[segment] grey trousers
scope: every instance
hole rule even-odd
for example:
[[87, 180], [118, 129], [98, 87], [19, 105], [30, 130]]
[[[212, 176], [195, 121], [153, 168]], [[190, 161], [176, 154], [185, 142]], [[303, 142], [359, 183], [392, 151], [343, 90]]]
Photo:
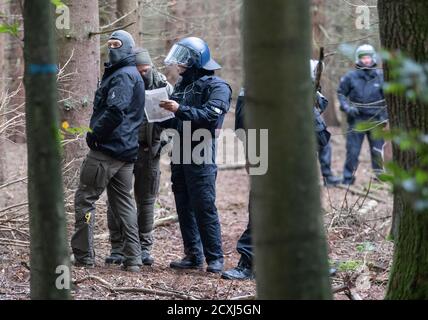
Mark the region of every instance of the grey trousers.
[[122, 162], [100, 152], [91, 150], [84, 161], [81, 168], [80, 175], [80, 181], [78, 189], [75, 195], [75, 232], [72, 237], [71, 244], [76, 261], [86, 264], [93, 264], [95, 259], [95, 253], [93, 243], [93, 238], [95, 219], [95, 203], [106, 189], [111, 212], [110, 214], [116, 219], [121, 222], [123, 237], [123, 254], [125, 258], [124, 264], [128, 266], [141, 265], [141, 251], [139, 243], [137, 213], [131, 193], [134, 164]]
[[[137, 204], [139, 239], [142, 252], [150, 252], [153, 245], [154, 208], [157, 195], [159, 191], [160, 169], [160, 156], [152, 153], [150, 148], [140, 147], [138, 159], [134, 168], [134, 177], [135, 175], [134, 189], [135, 199]], [[111, 250], [111, 254], [123, 254], [124, 237], [122, 227], [120, 221], [112, 213], [110, 208], [107, 215], [108, 221], [108, 227], [110, 232]]]

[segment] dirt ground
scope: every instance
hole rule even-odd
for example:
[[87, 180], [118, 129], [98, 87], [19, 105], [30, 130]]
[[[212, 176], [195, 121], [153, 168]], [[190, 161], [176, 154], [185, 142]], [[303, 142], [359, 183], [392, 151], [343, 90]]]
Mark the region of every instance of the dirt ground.
[[[352, 289], [338, 292], [334, 295], [335, 299], [344, 300], [351, 298], [374, 300], [383, 298], [391, 261], [392, 243], [386, 240], [388, 234], [392, 209], [392, 198], [388, 186], [377, 183], [370, 183], [371, 174], [367, 143], [365, 143], [357, 176], [356, 188], [360, 191], [358, 195], [349, 190], [338, 188], [321, 188], [325, 225], [328, 232], [329, 254], [330, 264], [339, 271], [332, 278], [333, 287], [337, 288], [344, 285]], [[255, 281], [226, 281], [215, 275], [201, 271], [183, 272], [172, 270], [168, 267], [170, 261], [181, 257], [183, 249], [178, 223], [174, 223], [156, 228], [153, 255], [156, 263], [151, 267], [143, 267], [141, 274], [129, 274], [116, 267], [106, 267], [103, 261], [109, 250], [108, 233], [106, 219], [105, 197], [98, 202], [97, 222], [95, 242], [97, 265], [94, 269], [73, 268], [72, 277], [76, 281], [72, 293], [74, 299], [179, 299], [192, 297], [199, 299], [230, 299], [235, 297], [255, 295], [256, 289]], [[25, 181], [0, 191], [0, 265], [0, 299], [29, 299], [29, 275], [28, 222], [25, 218], [26, 207], [11, 212], [9, 216], [13, 214], [23, 216], [7, 223], [2, 208], [25, 201]], [[249, 185], [249, 180], [244, 169], [219, 171], [217, 182], [217, 204], [221, 220], [226, 269], [235, 266], [239, 258], [235, 248], [237, 240], [247, 224], [248, 214], [247, 209]], [[175, 213], [168, 166], [163, 162], [160, 194], [156, 210], [158, 218], [170, 216]], [[333, 168], [337, 173], [341, 174], [345, 152], [344, 138], [339, 129], [334, 129], [332, 138], [334, 159]], [[9, 154], [11, 168], [21, 167], [25, 171], [25, 154], [22, 146], [15, 146], [14, 154], [21, 155], [14, 157]], [[73, 228], [73, 210], [68, 206], [67, 213], [69, 238]], [[112, 290], [112, 287], [146, 288], [153, 291], [144, 293], [130, 290]], [[20, 174], [9, 176], [9, 181], [19, 178]], [[370, 192], [366, 191], [370, 184]]]

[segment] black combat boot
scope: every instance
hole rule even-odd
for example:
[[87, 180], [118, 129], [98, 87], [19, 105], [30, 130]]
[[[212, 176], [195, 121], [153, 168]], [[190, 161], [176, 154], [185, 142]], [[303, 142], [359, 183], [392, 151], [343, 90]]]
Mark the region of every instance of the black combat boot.
[[112, 253], [111, 255], [105, 258], [105, 263], [108, 264], [114, 264], [118, 265], [122, 264], [124, 260], [124, 256], [120, 254], [116, 253]]
[[95, 263], [91, 260], [84, 261], [76, 259], [73, 253], [70, 257], [70, 261], [72, 265], [72, 266], [80, 268], [93, 268], [95, 267]]
[[355, 182], [355, 177], [351, 177], [353, 178], [345, 178], [342, 180], [342, 184], [346, 186], [352, 186]]
[[154, 263], [154, 260], [149, 251], [147, 251], [143, 250], [141, 256], [143, 265], [150, 266]]
[[224, 263], [222, 259], [219, 259], [215, 260], [208, 262], [207, 270], [205, 271], [213, 273], [218, 273], [222, 272], [224, 267]]
[[223, 272], [221, 277], [224, 279], [231, 280], [251, 280], [255, 278], [254, 273], [252, 269], [251, 264], [247, 262], [243, 259], [241, 258], [237, 266], [237, 267], [234, 268]]
[[141, 270], [140, 266], [136, 265], [132, 265], [130, 266], [126, 265], [122, 265], [121, 268], [121, 270], [133, 273], [137, 273], [141, 271]]

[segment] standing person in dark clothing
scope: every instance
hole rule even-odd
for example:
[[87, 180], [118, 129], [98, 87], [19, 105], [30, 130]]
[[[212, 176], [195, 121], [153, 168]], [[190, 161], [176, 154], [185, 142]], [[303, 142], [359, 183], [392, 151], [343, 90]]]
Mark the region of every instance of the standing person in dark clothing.
[[[249, 221], [246, 229], [238, 240], [236, 249], [241, 256], [237, 266], [234, 268], [223, 272], [221, 277], [224, 279], [233, 280], [249, 280], [254, 278], [253, 266], [254, 254], [254, 249], [252, 244], [251, 225], [251, 195], [250, 193], [248, 209], [249, 215]], [[237, 101], [235, 112], [235, 130], [245, 130], [244, 116], [245, 98], [245, 92], [242, 88]], [[239, 133], [237, 138], [240, 138]]]
[[91, 150], [84, 161], [81, 168], [79, 186], [75, 196], [75, 231], [72, 237], [71, 242], [75, 265], [90, 267], [95, 264], [95, 253], [93, 245], [93, 236], [95, 220], [95, 203], [106, 188], [108, 198], [112, 213], [121, 223], [123, 227], [124, 243], [123, 253], [124, 257], [123, 265], [125, 270], [138, 273], [141, 265], [141, 251], [138, 236], [137, 214], [131, 194], [134, 163], [137, 159], [138, 153], [138, 140], [139, 130], [143, 120], [143, 108], [145, 97], [144, 82], [136, 67], [135, 57], [133, 53], [134, 41], [131, 35], [124, 30], [114, 31], [108, 40], [109, 58], [101, 83], [95, 95], [94, 109], [90, 122], [91, 132], [87, 133], [86, 141]]
[[[140, 129], [139, 142], [138, 159], [134, 167], [134, 193], [137, 206], [139, 237], [142, 255], [142, 263], [149, 266], [153, 264], [154, 260], [151, 254], [153, 243], [154, 208], [157, 195], [159, 190], [160, 170], [160, 156], [162, 145], [166, 142], [161, 140], [161, 134], [163, 129], [158, 123], [149, 123], [146, 118]], [[165, 76], [157, 70], [152, 61], [149, 52], [145, 49], [139, 48], [135, 50], [136, 56], [136, 66], [144, 81], [146, 90], [152, 90], [162, 88], [166, 88], [169, 95], [172, 93], [173, 87], [168, 82]], [[120, 220], [115, 219], [109, 206], [107, 214], [111, 245], [111, 254], [104, 260], [108, 264], [121, 264], [124, 259], [123, 250], [124, 240]]]
[[[320, 165], [321, 172], [323, 177], [323, 181], [325, 186], [336, 186], [341, 182], [341, 178], [334, 175], [331, 168], [332, 154], [332, 149], [330, 139], [330, 134], [327, 130], [327, 126], [322, 116], [326, 110], [328, 106], [328, 101], [320, 92], [316, 93], [318, 101], [316, 108], [314, 106], [315, 125], [315, 129], [317, 134], [318, 150], [318, 157]], [[315, 82], [316, 74], [317, 67], [319, 62], [316, 60], [310, 60], [311, 74], [312, 81]]]
[[[251, 216], [252, 212], [251, 207], [251, 189], [250, 191], [249, 204], [248, 208], [249, 214], [249, 222], [247, 227], [241, 236], [237, 243], [237, 251], [241, 256], [237, 266], [222, 273], [222, 278], [230, 280], [249, 280], [255, 278], [253, 265], [254, 255], [254, 248], [252, 243], [251, 222]], [[319, 150], [322, 150], [329, 145], [330, 134], [327, 130], [327, 127], [321, 115], [326, 109], [328, 105], [328, 100], [319, 92], [317, 92], [317, 97], [318, 101], [317, 106], [314, 106], [315, 128]], [[235, 130], [246, 130], [244, 119], [245, 95], [244, 89], [242, 89], [238, 99], [235, 114]], [[340, 180], [340, 179], [332, 175], [330, 167], [331, 159], [331, 152], [330, 157], [321, 162], [320, 158], [321, 167], [323, 168], [323, 161], [324, 163], [324, 169], [323, 174], [325, 180], [328, 172], [328, 180], [324, 183], [337, 184]], [[311, 61], [311, 72], [313, 80], [315, 79], [314, 69], [318, 62], [316, 61]], [[332, 268], [329, 273], [333, 273], [336, 271]]]
[[[175, 113], [175, 120], [170, 122], [170, 126], [177, 130], [181, 143], [174, 143], [174, 148], [180, 148], [180, 159], [174, 159], [171, 166], [172, 174], [172, 184], [184, 247], [184, 259], [172, 262], [169, 267], [179, 269], [202, 269], [204, 256], [208, 265], [207, 272], [222, 272], [224, 260], [223, 255], [220, 224], [217, 209], [215, 204], [217, 167], [215, 163], [216, 149], [216, 131], [221, 128], [226, 114], [229, 110], [231, 98], [231, 88], [225, 81], [214, 75], [214, 71], [222, 68], [211, 57], [209, 47], [202, 39], [191, 37], [183, 39], [174, 45], [165, 60], [165, 64], [177, 66], [181, 75], [181, 79], [175, 87], [171, 100], [161, 102], [160, 107]], [[204, 133], [203, 142], [193, 141], [192, 136], [196, 131], [201, 132], [201, 128]], [[195, 157], [194, 152], [201, 142], [207, 147]], [[190, 144], [190, 148], [185, 147]]]
[[370, 45], [361, 45], [356, 51], [356, 69], [347, 73], [341, 80], [337, 93], [341, 106], [341, 110], [345, 112], [347, 116], [348, 128], [346, 147], [347, 151], [343, 177], [343, 184], [348, 185], [352, 185], [355, 180], [355, 173], [358, 167], [359, 160], [358, 159], [365, 136], [367, 136], [369, 142], [372, 162], [372, 167], [376, 177], [384, 171], [383, 164], [384, 140], [375, 138], [371, 130], [363, 131], [357, 131], [356, 126], [360, 123], [367, 122], [374, 123], [374, 126], [383, 125], [387, 123], [388, 117], [385, 99], [383, 91], [383, 84], [384, 82], [382, 70], [377, 69], [376, 52], [374, 48]]

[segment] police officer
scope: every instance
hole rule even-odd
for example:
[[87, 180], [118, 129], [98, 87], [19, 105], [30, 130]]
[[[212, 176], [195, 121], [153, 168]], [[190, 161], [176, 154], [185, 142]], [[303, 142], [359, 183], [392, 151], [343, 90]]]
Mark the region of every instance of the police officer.
[[[249, 214], [249, 221], [246, 229], [238, 240], [236, 249], [241, 256], [239, 261], [236, 267], [223, 272], [221, 278], [229, 280], [249, 280], [255, 277], [253, 265], [254, 255], [254, 247], [252, 243], [251, 220], [251, 189], [250, 191], [249, 204], [248, 208]], [[328, 100], [319, 92], [317, 92], [317, 106], [313, 107], [315, 118], [315, 129], [317, 136], [319, 150], [323, 150], [329, 146], [330, 134], [327, 130], [327, 127], [321, 115], [326, 109], [328, 105]], [[235, 113], [235, 128], [239, 139], [240, 137], [239, 130], [246, 130], [244, 119], [245, 95], [244, 88], [241, 92], [238, 98]], [[325, 157], [322, 163], [320, 158], [321, 166], [326, 185], [335, 185], [341, 180], [331, 174], [331, 153], [330, 151], [330, 157]], [[319, 61], [311, 60], [311, 69], [312, 79], [315, 80], [315, 69]], [[334, 274], [335, 270], [331, 269], [329, 274]]]
[[144, 82], [136, 67], [135, 54], [133, 54], [134, 40], [128, 32], [120, 30], [113, 32], [108, 41], [109, 59], [100, 85], [95, 94], [94, 108], [90, 123], [91, 132], [87, 134], [86, 140], [90, 150], [81, 167], [79, 187], [75, 195], [75, 231], [72, 237], [71, 242], [75, 265], [89, 267], [95, 265], [95, 254], [93, 244], [93, 235], [95, 219], [95, 203], [106, 188], [108, 198], [112, 213], [122, 224], [124, 238], [123, 253], [124, 257], [123, 266], [126, 271], [138, 272], [141, 265], [141, 252], [138, 235], [137, 213], [131, 194], [134, 163], [137, 159], [138, 153], [138, 139], [139, 131], [143, 118], [143, 108], [145, 97]]
[[[318, 157], [323, 178], [324, 186], [336, 186], [341, 182], [341, 178], [334, 176], [331, 167], [332, 153], [332, 149], [330, 139], [330, 134], [327, 130], [327, 126], [322, 116], [328, 106], [328, 101], [318, 90], [316, 94], [317, 104], [314, 108], [315, 124], [315, 130], [317, 135], [318, 149]], [[310, 60], [311, 72], [312, 81], [315, 82], [316, 74], [316, 70], [318, 66], [318, 60]]]
[[[254, 248], [252, 243], [251, 222], [251, 187], [250, 189], [250, 193], [248, 209], [249, 213], [249, 219], [247, 227], [237, 242], [236, 250], [241, 256], [239, 261], [236, 267], [223, 272], [221, 276], [223, 279], [232, 280], [249, 280], [254, 278], [253, 266], [254, 254]], [[238, 130], [245, 130], [244, 116], [245, 102], [245, 90], [241, 89], [237, 102], [235, 110], [235, 128], [238, 138], [245, 142], [241, 137]], [[246, 167], [248, 169], [248, 163]]]
[[314, 107], [315, 123], [315, 128], [317, 136], [318, 148], [318, 158], [320, 165], [321, 172], [323, 177], [323, 181], [325, 186], [335, 186], [341, 183], [341, 178], [333, 175], [331, 167], [332, 149], [330, 139], [331, 136], [327, 129], [327, 126], [322, 116], [328, 105], [328, 100], [319, 92], [317, 92], [318, 107]]
[[[139, 237], [142, 255], [142, 263], [149, 266], [153, 264], [154, 260], [151, 253], [153, 241], [154, 206], [159, 189], [160, 171], [160, 159], [161, 149], [168, 141], [161, 139], [161, 134], [163, 129], [158, 123], [149, 123], [146, 118], [140, 129], [138, 158], [134, 168], [134, 193], [137, 206]], [[144, 81], [146, 90], [152, 90], [165, 87], [169, 95], [173, 92], [173, 88], [164, 75], [158, 71], [154, 65], [147, 49], [138, 48], [135, 50], [136, 56], [136, 66]], [[108, 264], [121, 264], [123, 261], [123, 248], [124, 242], [120, 220], [116, 220], [109, 205], [107, 213], [108, 227], [110, 232], [111, 254], [104, 260]]]
[[[173, 159], [171, 168], [172, 172], [172, 184], [184, 247], [184, 258], [179, 261], [175, 261], [170, 264], [170, 268], [185, 269], [203, 268], [203, 256], [208, 264], [207, 272], [222, 272], [224, 262], [221, 237], [221, 229], [215, 201], [216, 193], [215, 187], [217, 172], [217, 167], [215, 163], [216, 149], [216, 130], [221, 128], [225, 116], [229, 109], [232, 91], [229, 85], [222, 79], [214, 75], [214, 71], [220, 69], [220, 65], [211, 58], [209, 47], [204, 40], [194, 37], [190, 37], [181, 40], [173, 46], [165, 60], [166, 65], [176, 65], [182, 78], [175, 87], [171, 100], [161, 102], [160, 107], [175, 113], [175, 120], [169, 125], [177, 130], [180, 138], [180, 143], [174, 142], [174, 148], [180, 147], [180, 159]], [[205, 136], [202, 143], [208, 147], [203, 149], [199, 155], [205, 159], [195, 159], [193, 152], [201, 142], [193, 141], [192, 136], [195, 131], [201, 129], [209, 134]], [[192, 135], [185, 135], [189, 126]], [[186, 143], [191, 145], [190, 151], [185, 147]]]
[[377, 175], [383, 172], [383, 156], [384, 140], [374, 138], [372, 129], [363, 132], [355, 130], [358, 123], [367, 122], [373, 123], [374, 127], [385, 124], [388, 120], [387, 110], [383, 91], [382, 87], [384, 82], [382, 70], [377, 69], [376, 50], [370, 45], [366, 44], [357, 48], [356, 53], [356, 70], [350, 71], [342, 78], [337, 92], [341, 106], [341, 110], [347, 114], [348, 130], [346, 147], [347, 151], [343, 177], [343, 183], [347, 185], [353, 184], [355, 180], [355, 175], [358, 165], [358, 159], [365, 136], [368, 137], [371, 152], [372, 166], [375, 174]]

